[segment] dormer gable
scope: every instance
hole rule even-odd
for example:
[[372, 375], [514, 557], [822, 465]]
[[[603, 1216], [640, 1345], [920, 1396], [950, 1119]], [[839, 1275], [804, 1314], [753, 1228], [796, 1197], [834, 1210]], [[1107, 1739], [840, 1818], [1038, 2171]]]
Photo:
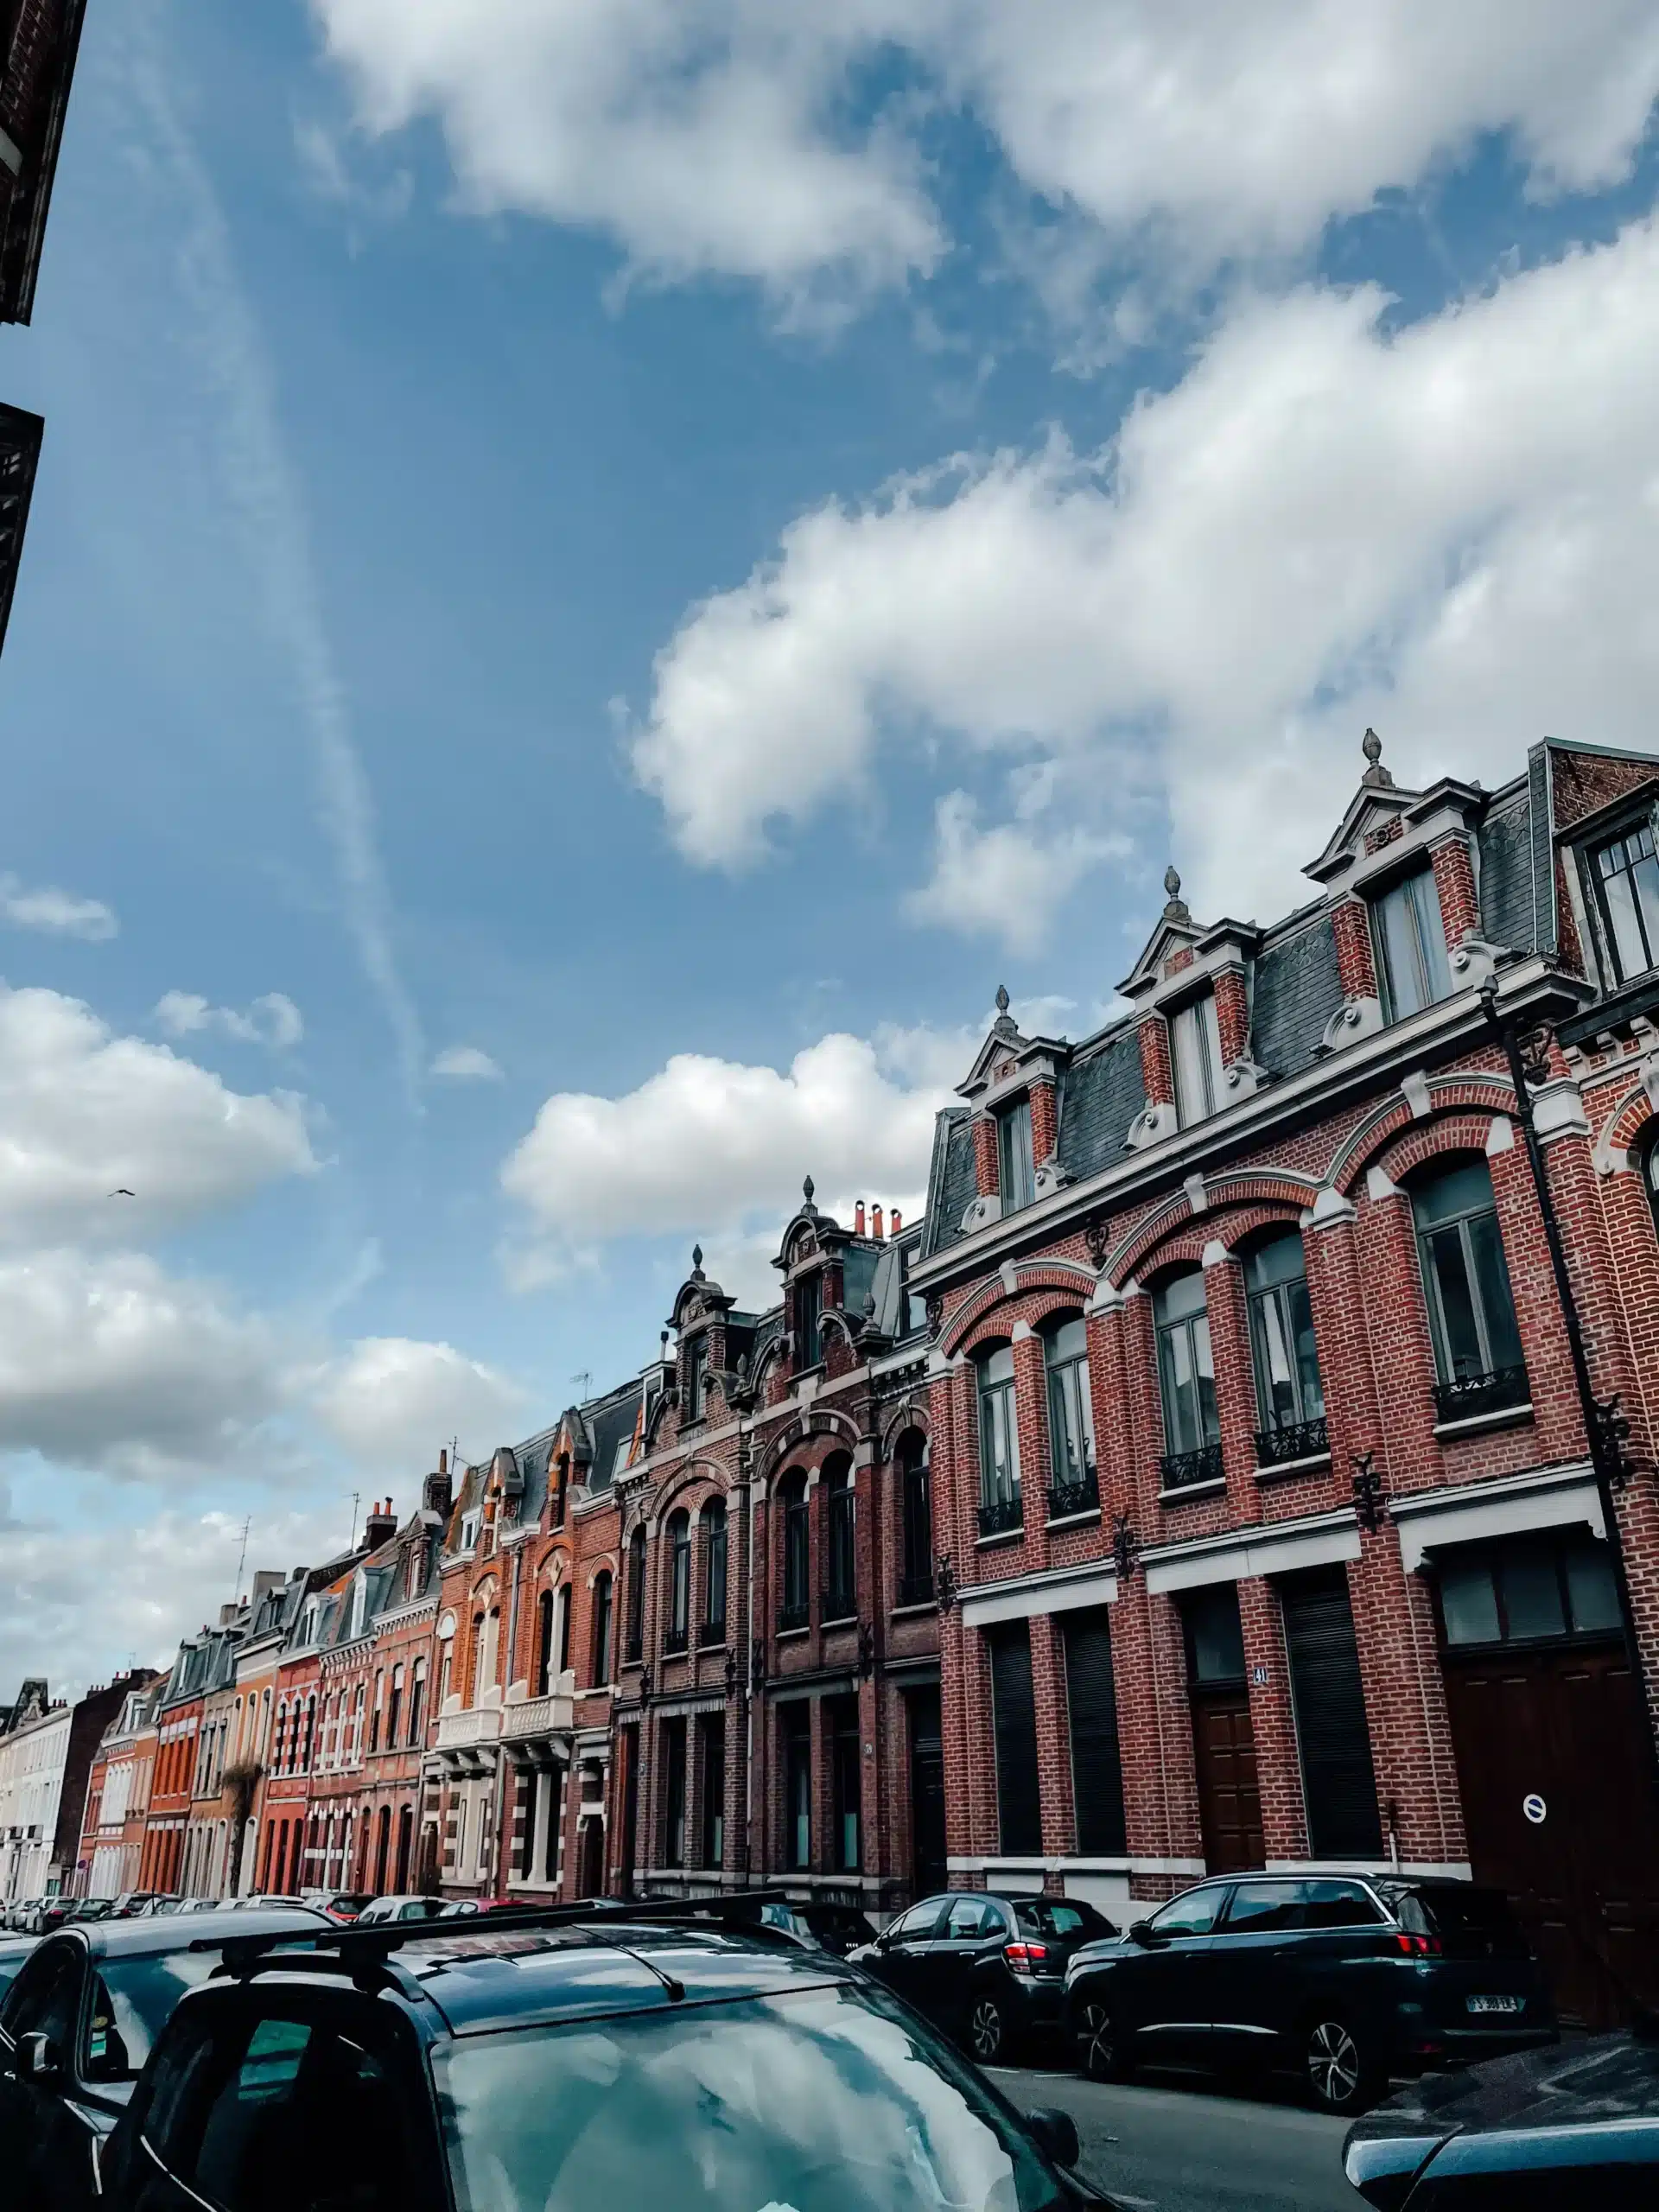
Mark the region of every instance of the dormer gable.
[[1005, 987], [999, 987], [996, 995], [997, 1015], [963, 1082], [957, 1086], [957, 1095], [976, 1108], [994, 1104], [996, 1100], [1038, 1080], [1054, 1081], [1058, 1070], [1070, 1056], [1070, 1044], [1064, 1039], [1024, 1036], [1011, 1013], [1009, 995]]
[[1389, 872], [1408, 855], [1440, 841], [1448, 831], [1469, 829], [1485, 804], [1487, 794], [1478, 785], [1444, 777], [1422, 791], [1400, 788], [1381, 759], [1382, 743], [1374, 729], [1367, 728], [1362, 747], [1368, 764], [1358, 788], [1323, 852], [1302, 871], [1338, 896]]
[[1181, 893], [1181, 877], [1172, 865], [1164, 876], [1166, 902], [1158, 922], [1131, 971], [1117, 986], [1122, 995], [1141, 1007], [1157, 1007], [1221, 969], [1243, 966], [1258, 948], [1261, 933], [1255, 923], [1228, 918], [1210, 925], [1197, 923]]

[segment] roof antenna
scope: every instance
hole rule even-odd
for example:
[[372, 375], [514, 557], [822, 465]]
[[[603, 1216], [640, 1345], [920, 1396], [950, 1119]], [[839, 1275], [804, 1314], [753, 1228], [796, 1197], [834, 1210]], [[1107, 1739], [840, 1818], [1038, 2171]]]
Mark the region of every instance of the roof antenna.
[[356, 1532], [360, 1492], [354, 1491], [352, 1494], [353, 1510], [351, 1529], [347, 1548], [348, 1553], [355, 1548]]
[[251, 1525], [251, 1516], [245, 1520], [241, 1540], [241, 1546], [233, 1592], [233, 1602], [239, 1603], [241, 1595]]
[[582, 1385], [582, 1399], [584, 1401], [591, 1395], [591, 1370], [581, 1370], [571, 1377], [572, 1382]]

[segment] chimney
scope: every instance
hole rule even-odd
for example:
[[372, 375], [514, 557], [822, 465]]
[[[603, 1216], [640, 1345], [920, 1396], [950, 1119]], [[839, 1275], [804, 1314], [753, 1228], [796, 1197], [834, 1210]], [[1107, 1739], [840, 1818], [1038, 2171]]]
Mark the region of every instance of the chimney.
[[256, 1572], [253, 1580], [251, 1603], [256, 1608], [270, 1592], [283, 1586], [284, 1577], [280, 1571], [264, 1570]]
[[438, 1471], [426, 1477], [423, 1495], [423, 1510], [447, 1522], [453, 1508], [452, 1479], [448, 1470], [447, 1452], [440, 1452]]
[[878, 1203], [874, 1205], [872, 1212], [872, 1235], [876, 1241], [882, 1241], [884, 1234], [883, 1226], [883, 1212], [881, 1205]]
[[219, 1625], [221, 1629], [227, 1628], [234, 1624], [242, 1610], [240, 1601], [232, 1601], [221, 1605], [219, 1618]]
[[397, 1522], [391, 1499], [382, 1502], [377, 1501], [371, 1510], [365, 1525], [364, 1540], [366, 1548], [373, 1551], [388, 1541], [397, 1534]]
[[861, 1199], [856, 1202], [855, 1215], [854, 1234], [862, 1236], [866, 1232], [866, 1213], [865, 1202]]
[[899, 1208], [894, 1208], [892, 1211], [890, 1224], [890, 1233], [894, 1238], [899, 1235], [901, 1229], [901, 1216]]

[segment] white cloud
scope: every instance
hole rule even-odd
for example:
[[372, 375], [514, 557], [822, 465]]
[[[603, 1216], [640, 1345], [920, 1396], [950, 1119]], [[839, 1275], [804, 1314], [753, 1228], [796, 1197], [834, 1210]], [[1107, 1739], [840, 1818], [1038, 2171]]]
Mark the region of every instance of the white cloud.
[[105, 942], [117, 935], [119, 925], [112, 910], [102, 901], [72, 894], [53, 887], [29, 887], [12, 874], [0, 874], [0, 917], [15, 926], [43, 933], [70, 937], [89, 942]]
[[[654, 704], [632, 755], [689, 858], [731, 866], [753, 858], [778, 820], [799, 821], [871, 779], [884, 747], [943, 736], [963, 754], [1052, 761], [1097, 796], [1116, 791], [1118, 828], [1162, 785], [1189, 893], [1199, 911], [1283, 912], [1358, 776], [1357, 735], [1374, 721], [1402, 779], [1446, 769], [1504, 779], [1545, 731], [1649, 747], [1659, 681], [1659, 229], [1652, 220], [1391, 335], [1378, 291], [1313, 289], [1239, 304], [1172, 393], [1142, 398], [1104, 451], [1081, 455], [1057, 439], [1033, 454], [1001, 453], [896, 483], [857, 512], [829, 503], [790, 526], [777, 558], [692, 613], [659, 658]], [[964, 853], [988, 833], [958, 814], [946, 823]], [[963, 892], [957, 918], [982, 919]]]
[[[1141, 248], [1198, 274], [1224, 258], [1302, 249], [1332, 215], [1364, 209], [1384, 187], [1411, 188], [1486, 131], [1510, 130], [1535, 191], [1595, 188], [1626, 174], [1659, 86], [1659, 23], [1642, 0], [1268, 0], [1226, 10], [1202, 0], [311, 0], [330, 53], [348, 75], [362, 123], [381, 132], [429, 116], [441, 124], [467, 203], [480, 210], [511, 208], [611, 234], [635, 264], [673, 276], [725, 271], [791, 293], [827, 275], [866, 288], [931, 267], [941, 251], [940, 219], [925, 195], [921, 137], [936, 104], [962, 105], [999, 145], [1020, 187], [1096, 227], [1109, 249]], [[846, 120], [894, 55], [912, 89], [862, 130]]]
[[10, 989], [0, 982], [0, 1244], [69, 1239], [124, 1240], [142, 1230], [177, 1223], [237, 1203], [274, 1179], [315, 1172], [302, 1102], [289, 1093], [245, 1096], [167, 1047], [112, 1033], [85, 1003], [42, 988]]
[[168, 1034], [179, 1038], [210, 1029], [240, 1041], [262, 1044], [277, 1051], [297, 1045], [304, 1034], [303, 1020], [296, 1004], [283, 993], [268, 993], [255, 998], [245, 1013], [233, 1008], [214, 1007], [200, 996], [175, 990], [166, 993], [155, 1008], [155, 1020]]
[[499, 1443], [516, 1439], [526, 1414], [527, 1395], [513, 1380], [444, 1343], [418, 1342], [396, 1337], [359, 1340], [330, 1369], [313, 1392], [312, 1405], [326, 1427], [364, 1470], [415, 1483], [435, 1463], [435, 1452], [459, 1437], [463, 1459], [480, 1459]]
[[467, 1046], [457, 1046], [447, 1048], [437, 1055], [432, 1064], [430, 1072], [434, 1077], [460, 1080], [501, 1080], [504, 1071], [489, 1055], [480, 1048]]
[[932, 878], [908, 893], [902, 903], [910, 918], [952, 929], [964, 935], [993, 934], [1015, 953], [1030, 954], [1042, 944], [1060, 907], [1084, 876], [1104, 860], [1128, 851], [1127, 839], [1096, 835], [1077, 825], [1045, 827], [1046, 807], [1016, 809], [1015, 819], [983, 830], [980, 825], [978, 803], [959, 790], [946, 794], [936, 805], [936, 847]]

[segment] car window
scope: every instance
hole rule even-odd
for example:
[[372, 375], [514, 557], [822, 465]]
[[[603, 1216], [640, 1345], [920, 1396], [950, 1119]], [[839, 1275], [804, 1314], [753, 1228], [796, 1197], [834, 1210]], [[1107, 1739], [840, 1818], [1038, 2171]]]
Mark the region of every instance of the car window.
[[80, 1987], [80, 1953], [68, 1942], [49, 1944], [35, 1954], [16, 1980], [0, 2013], [0, 2022], [14, 2043], [24, 2034], [41, 2032], [49, 2037], [61, 2053], [67, 2055], [74, 2031]]
[[994, 1935], [1004, 1929], [1005, 1924], [1001, 1914], [995, 1906], [982, 1899], [963, 1897], [953, 1904], [942, 1934], [945, 1940], [964, 1941]]
[[1193, 1890], [1172, 1901], [1152, 1917], [1151, 1926], [1158, 1935], [1168, 1937], [1210, 1933], [1229, 1892], [1224, 1885]]
[[944, 1908], [943, 1900], [936, 1897], [913, 1906], [899, 1916], [887, 1931], [890, 1938], [894, 1941], [919, 1939], [931, 1933]]
[[1304, 1892], [1303, 1924], [1309, 1929], [1332, 1928], [1377, 1924], [1382, 1916], [1375, 1900], [1361, 1885], [1353, 1882], [1310, 1880], [1300, 1885]]
[[1021, 1931], [1059, 1939], [1091, 1937], [1110, 1932], [1110, 1923], [1087, 1904], [1045, 1899], [1016, 1899], [1014, 1910]]
[[95, 1976], [80, 2062], [81, 2076], [87, 2083], [107, 2086], [130, 2082], [142, 2069], [152, 2046], [185, 1992], [207, 1981], [219, 1962], [214, 1954], [179, 1951], [152, 1956], [105, 1960]]
[[1257, 1934], [1300, 1928], [1303, 1924], [1304, 1884], [1275, 1880], [1272, 1882], [1241, 1882], [1234, 1891], [1224, 1923], [1226, 1932]]

